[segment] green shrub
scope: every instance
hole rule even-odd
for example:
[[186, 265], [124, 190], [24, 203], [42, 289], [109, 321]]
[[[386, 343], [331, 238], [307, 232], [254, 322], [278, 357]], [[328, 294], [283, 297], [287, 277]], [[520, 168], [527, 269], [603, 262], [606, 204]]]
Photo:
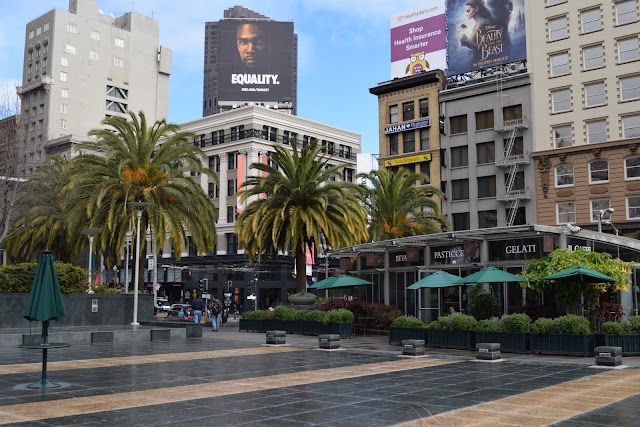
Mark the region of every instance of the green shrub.
[[352, 323], [354, 319], [354, 315], [351, 311], [344, 309], [338, 309], [336, 310], [331, 310], [326, 313], [323, 321], [325, 324], [346, 323]]
[[271, 319], [278, 320], [296, 320], [296, 314], [297, 310], [289, 308], [285, 306], [277, 306], [271, 313]]
[[600, 330], [602, 334], [622, 335], [630, 333], [629, 328], [629, 324], [625, 322], [613, 322], [610, 321], [602, 323]]
[[505, 315], [499, 320], [505, 332], [516, 333], [526, 333], [531, 331], [531, 326], [532, 322], [530, 317], [525, 314], [508, 314], [510, 315]]
[[474, 317], [459, 313], [454, 313], [447, 316], [441, 316], [435, 321], [430, 323], [427, 327], [431, 329], [435, 329], [459, 331], [473, 331], [477, 329], [478, 323]]
[[244, 311], [242, 315], [242, 319], [249, 320], [266, 320], [271, 318], [271, 314], [269, 311], [263, 310], [259, 310], [255, 311]]
[[[19, 292], [26, 293], [30, 292], [38, 262], [33, 262], [23, 263], [0, 266], [0, 292]], [[87, 276], [86, 271], [80, 267], [58, 261], [54, 262], [56, 274], [60, 287], [61, 293], [84, 293], [87, 288], [86, 282]]]
[[306, 310], [306, 316], [305, 320], [315, 322], [323, 322], [327, 312], [319, 310]]
[[477, 331], [488, 332], [504, 332], [503, 326], [497, 318], [493, 318], [489, 319], [483, 319], [478, 322]]
[[536, 320], [531, 326], [531, 331], [538, 335], [545, 335], [549, 334], [554, 333], [554, 321], [551, 319], [542, 317]]
[[591, 332], [589, 321], [585, 317], [574, 315], [566, 315], [554, 319], [554, 332], [557, 333], [562, 334], [581, 335], [590, 334]]
[[394, 319], [391, 326], [397, 328], [422, 328], [426, 326], [423, 321], [413, 316], [399, 316]]
[[124, 289], [120, 288], [121, 289], [111, 287], [106, 284], [102, 284], [98, 286], [99, 287], [93, 289], [95, 293], [100, 294], [118, 294], [123, 293]]
[[635, 334], [640, 334], [640, 316], [635, 315], [637, 316], [630, 316], [627, 320], [627, 321], [629, 325], [630, 333]]
[[497, 314], [497, 303], [495, 297], [484, 289], [483, 285], [474, 285], [469, 291], [469, 314], [480, 320], [485, 319], [489, 319]]

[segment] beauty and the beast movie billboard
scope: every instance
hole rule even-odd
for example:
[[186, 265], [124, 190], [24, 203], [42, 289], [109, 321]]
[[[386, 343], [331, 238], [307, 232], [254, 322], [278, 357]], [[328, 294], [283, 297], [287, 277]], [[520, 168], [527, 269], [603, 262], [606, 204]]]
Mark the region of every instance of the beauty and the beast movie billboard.
[[447, 0], [447, 41], [448, 75], [455, 75], [508, 63], [526, 60], [526, 40], [525, 33], [524, 0]]

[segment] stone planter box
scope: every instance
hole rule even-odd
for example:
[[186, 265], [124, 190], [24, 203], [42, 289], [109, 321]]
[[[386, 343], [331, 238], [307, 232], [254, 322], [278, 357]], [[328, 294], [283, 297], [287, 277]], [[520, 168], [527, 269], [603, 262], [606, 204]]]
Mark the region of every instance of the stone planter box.
[[340, 336], [340, 338], [352, 338], [353, 324], [351, 323], [337, 323], [333, 324], [322, 325], [324, 326], [322, 334], [336, 334]]
[[256, 332], [267, 332], [264, 324], [265, 320], [241, 319], [239, 321], [239, 331]]
[[293, 305], [312, 305], [314, 304], [317, 297], [314, 295], [310, 295], [312, 296], [288, 296], [288, 302], [292, 304]]
[[427, 341], [427, 329], [423, 328], [401, 328], [391, 327], [389, 330], [389, 345], [396, 345], [400, 344], [404, 340], [423, 340]]
[[317, 336], [323, 334], [336, 334], [343, 338], [352, 338], [353, 323], [322, 324], [322, 322], [300, 321], [264, 320], [258, 320], [240, 319], [239, 324], [239, 331], [264, 332], [272, 330], [282, 330], [288, 333], [313, 335]]
[[475, 335], [475, 331], [455, 331], [431, 329], [427, 329], [427, 338], [426, 342], [428, 347], [434, 347], [469, 350], [475, 350], [476, 339]]
[[598, 334], [596, 337], [596, 341], [597, 345], [611, 347], [622, 347], [622, 356], [640, 356], [640, 334], [617, 335], [603, 334]]
[[496, 332], [476, 331], [476, 342], [485, 343], [500, 343], [500, 352], [522, 353], [526, 353], [530, 352], [530, 333], [516, 333]]
[[593, 334], [585, 335], [575, 335], [555, 334], [541, 335], [531, 334], [531, 351], [534, 353], [578, 356], [585, 357], [593, 355], [594, 346], [595, 342]]

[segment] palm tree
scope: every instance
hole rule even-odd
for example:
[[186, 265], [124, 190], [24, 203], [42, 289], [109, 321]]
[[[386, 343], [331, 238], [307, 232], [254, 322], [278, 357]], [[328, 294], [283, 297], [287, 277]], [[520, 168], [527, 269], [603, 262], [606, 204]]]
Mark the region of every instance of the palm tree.
[[367, 239], [366, 212], [356, 196], [363, 189], [354, 183], [331, 180], [340, 176], [343, 165], [329, 165], [329, 157], [316, 141], [299, 150], [296, 143], [292, 141], [292, 150], [276, 145], [270, 161], [274, 166], [257, 163], [252, 163], [251, 168], [262, 172], [261, 176], [248, 177], [241, 187], [238, 198], [240, 202], [254, 199], [238, 217], [235, 227], [241, 245], [251, 257], [260, 259], [269, 254], [275, 257], [278, 251], [285, 252], [291, 249], [295, 259], [297, 292], [306, 291], [305, 260], [305, 249], [326, 244], [335, 248], [361, 243]]
[[131, 202], [145, 202], [141, 222], [141, 235], [150, 225], [155, 248], [162, 248], [168, 236], [178, 260], [189, 233], [199, 251], [209, 251], [215, 246], [217, 211], [200, 185], [191, 177], [191, 173], [205, 174], [216, 180], [216, 175], [204, 167], [206, 157], [202, 151], [188, 141], [194, 135], [179, 131], [179, 126], [160, 120], [148, 127], [144, 112], [137, 114], [129, 112], [130, 120], [120, 117], [110, 117], [101, 122], [107, 128], [90, 130], [89, 135], [95, 137], [95, 141], [82, 143], [77, 148], [85, 152], [72, 160], [70, 171], [72, 177], [68, 187], [71, 195], [69, 221], [71, 233], [77, 237], [85, 227], [101, 227], [96, 242], [108, 265], [118, 262], [120, 250], [124, 244], [128, 232], [132, 233], [135, 240], [137, 208]]
[[69, 262], [71, 258], [66, 217], [68, 210], [67, 195], [65, 188], [68, 181], [68, 175], [69, 161], [61, 156], [54, 156], [51, 163], [38, 169], [34, 177], [22, 184], [18, 191], [15, 215], [12, 228], [9, 232], [5, 244], [8, 253], [19, 261], [27, 261], [36, 257], [40, 251], [47, 249], [52, 250], [59, 260]]
[[430, 185], [415, 186], [417, 182], [425, 182], [429, 178], [423, 174], [412, 173], [402, 167], [398, 172], [388, 171], [372, 171], [367, 174], [359, 174], [358, 177], [368, 179], [371, 183], [371, 187], [367, 187], [364, 195], [363, 202], [367, 209], [369, 216], [369, 233], [373, 241], [389, 239], [406, 236], [436, 233], [442, 231], [442, 226], [448, 226], [448, 221], [441, 213], [439, 204], [432, 196], [442, 197], [441, 191]]

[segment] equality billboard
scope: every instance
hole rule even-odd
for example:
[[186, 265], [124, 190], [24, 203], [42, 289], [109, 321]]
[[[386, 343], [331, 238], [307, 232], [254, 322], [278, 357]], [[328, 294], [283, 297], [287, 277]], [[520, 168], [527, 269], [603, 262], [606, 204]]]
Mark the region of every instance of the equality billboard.
[[293, 23], [255, 20], [223, 20], [218, 23], [218, 84], [219, 102], [292, 102], [294, 87], [294, 40]]
[[519, 61], [526, 60], [525, 14], [524, 0], [446, 0], [447, 14], [446, 20], [447, 38], [448, 75], [455, 75], [498, 65]]
[[391, 78], [404, 77], [434, 69], [446, 69], [446, 29], [445, 6], [444, 0], [439, 0], [424, 5], [393, 14], [391, 18]]

